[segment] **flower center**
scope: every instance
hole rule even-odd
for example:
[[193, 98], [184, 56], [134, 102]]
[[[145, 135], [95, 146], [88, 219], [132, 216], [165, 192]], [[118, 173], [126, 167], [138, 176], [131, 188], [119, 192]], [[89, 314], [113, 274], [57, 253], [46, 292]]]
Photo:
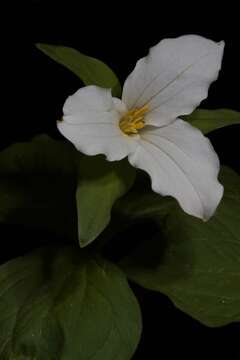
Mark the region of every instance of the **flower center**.
[[127, 135], [133, 135], [138, 133], [138, 130], [142, 129], [145, 125], [144, 117], [146, 112], [148, 111], [148, 106], [146, 105], [140, 108], [136, 108], [129, 111], [121, 118], [119, 122], [119, 126], [122, 132]]

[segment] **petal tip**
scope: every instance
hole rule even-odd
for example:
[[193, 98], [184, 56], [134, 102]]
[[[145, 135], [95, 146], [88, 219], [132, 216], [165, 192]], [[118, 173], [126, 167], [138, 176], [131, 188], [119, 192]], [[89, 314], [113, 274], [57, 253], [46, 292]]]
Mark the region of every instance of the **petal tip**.
[[225, 41], [223, 40], [219, 42], [218, 41], [217, 45], [221, 53], [221, 56], [223, 56], [225, 45]]
[[211, 207], [207, 209], [206, 208], [203, 214], [202, 219], [205, 223], [206, 222], [213, 216], [214, 216], [215, 212], [216, 212], [219, 205], [223, 197], [224, 192], [224, 188], [222, 184], [220, 183], [217, 184], [217, 189], [215, 195], [214, 204], [215, 205]]
[[223, 47], [224, 49], [225, 45], [225, 42], [226, 41], [222, 40], [216, 44], [219, 44], [217, 45]]

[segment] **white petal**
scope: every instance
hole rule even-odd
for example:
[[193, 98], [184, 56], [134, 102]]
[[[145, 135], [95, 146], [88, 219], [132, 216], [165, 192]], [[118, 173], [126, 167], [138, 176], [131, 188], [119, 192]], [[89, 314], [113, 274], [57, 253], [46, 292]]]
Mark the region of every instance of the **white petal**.
[[126, 106], [123, 101], [122, 102], [119, 98], [115, 98], [114, 96], [113, 101], [114, 105], [116, 109], [120, 115], [121, 116], [123, 116], [128, 110]]
[[185, 212], [205, 220], [211, 217], [220, 201], [223, 193], [223, 188], [217, 179], [219, 168], [219, 160], [210, 142], [200, 131], [178, 118], [175, 122], [165, 127], [159, 128], [148, 126], [142, 133], [138, 148], [133, 154], [129, 155], [129, 160], [132, 165], [146, 171], [151, 177], [153, 190], [158, 193], [175, 197]]
[[138, 61], [135, 68], [126, 80], [123, 90], [123, 101], [129, 108], [140, 107], [148, 103], [151, 112], [144, 118], [148, 124], [159, 126], [167, 124], [181, 115], [185, 115], [191, 113], [207, 96], [209, 85], [217, 78], [221, 65], [224, 46], [224, 42], [217, 43], [199, 36], [193, 35], [187, 35], [174, 39], [167, 39], [163, 40], [157, 45], [151, 49], [148, 56]]
[[[136, 146], [136, 139], [124, 135], [119, 127], [120, 114], [114, 103], [110, 90], [94, 86], [88, 86], [80, 89], [73, 95], [68, 98], [65, 103], [63, 109], [64, 115], [63, 120], [57, 123], [59, 131], [69, 140], [73, 143], [78, 150], [88, 155], [105, 154], [109, 161], [119, 160], [127, 156], [130, 152], [134, 150]], [[123, 108], [124, 104], [121, 105], [119, 99], [118, 106]]]

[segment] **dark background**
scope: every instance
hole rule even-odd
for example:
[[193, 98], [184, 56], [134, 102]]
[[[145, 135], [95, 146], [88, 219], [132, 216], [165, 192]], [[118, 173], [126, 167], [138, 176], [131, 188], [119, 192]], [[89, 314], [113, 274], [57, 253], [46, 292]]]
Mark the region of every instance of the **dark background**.
[[[55, 123], [61, 114], [62, 106], [67, 96], [77, 90], [81, 85], [80, 81], [66, 69], [55, 63], [35, 48], [33, 43], [40, 42], [71, 46], [88, 55], [101, 59], [113, 68], [122, 82], [133, 68], [139, 58], [146, 55], [149, 48], [165, 37], [173, 37], [191, 33], [202, 35], [217, 41], [225, 40], [226, 44], [222, 70], [218, 81], [212, 85], [208, 99], [203, 102], [201, 108], [228, 108], [240, 111], [239, 89], [240, 85], [239, 32], [235, 10], [221, 9], [220, 5], [211, 12], [209, 6], [198, 3], [187, 6], [156, 2], [146, 1], [130, 6], [130, 2], [126, 3], [112, 2], [106, 5], [76, 1], [36, 1], [24, 2], [19, 10], [13, 5], [15, 17], [10, 20], [6, 29], [8, 40], [3, 52], [8, 76], [6, 96], [3, 105], [3, 110], [7, 110], [7, 116], [2, 117], [2, 128], [0, 134], [0, 143], [1, 149], [17, 141], [27, 140], [38, 133], [47, 133], [55, 137], [61, 137], [57, 133]], [[220, 359], [235, 360], [240, 359], [240, 324], [235, 324], [215, 329], [207, 328], [176, 309], [165, 296], [144, 290], [137, 286], [132, 285], [142, 307], [144, 329], [141, 343], [133, 359], [170, 359], [174, 358], [197, 359]], [[209, 136], [222, 162], [240, 172], [239, 152], [240, 126], [232, 126], [226, 129], [213, 132]], [[2, 249], [3, 258], [7, 259], [27, 251], [33, 246], [30, 239], [32, 235], [26, 228], [3, 225], [0, 229], [1, 236], [16, 237], [16, 246]], [[36, 248], [41, 242], [41, 231], [33, 244]]]

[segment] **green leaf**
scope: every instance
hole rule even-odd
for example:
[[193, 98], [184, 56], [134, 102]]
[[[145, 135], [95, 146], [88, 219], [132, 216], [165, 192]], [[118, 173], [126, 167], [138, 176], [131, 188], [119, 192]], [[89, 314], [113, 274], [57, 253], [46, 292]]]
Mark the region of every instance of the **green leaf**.
[[41, 135], [28, 142], [14, 144], [0, 152], [0, 222], [23, 224], [28, 226], [47, 229], [59, 236], [74, 239], [78, 238], [81, 246], [85, 246], [97, 238], [110, 221], [112, 207], [115, 201], [128, 191], [135, 179], [135, 169], [125, 160], [117, 162], [109, 162], [102, 156], [86, 156], [77, 151], [70, 143], [54, 140], [45, 135]]
[[68, 47], [52, 45], [38, 43], [36, 44], [37, 48], [54, 60], [59, 63], [66, 67], [76, 75], [83, 81], [85, 85], [95, 85], [106, 88], [111, 88], [113, 96], [120, 97], [121, 93], [121, 86], [118, 79], [114, 73], [106, 64], [101, 61], [91, 57], [87, 56], [72, 48]]
[[240, 124], [240, 113], [232, 110], [226, 109], [211, 110], [197, 109], [190, 115], [184, 117], [184, 120], [188, 122], [199, 129], [205, 134], [217, 129], [227, 126], [236, 124]]
[[77, 193], [78, 225], [79, 233], [79, 238], [81, 247], [85, 246], [94, 240], [100, 234], [110, 221], [112, 207], [116, 200], [119, 198], [129, 190], [133, 183], [135, 178], [135, 169], [125, 160], [117, 162], [109, 162], [102, 156], [94, 156], [89, 157], [85, 156], [79, 160], [79, 171]]
[[174, 200], [163, 198], [147, 191], [142, 196], [132, 190], [132, 195], [119, 202], [116, 208], [119, 214], [127, 215], [133, 211], [132, 220], [150, 218], [160, 225], [154, 237], [143, 240], [137, 248], [128, 256], [122, 260], [121, 265], [130, 279], [149, 289], [162, 292], [169, 296], [176, 306], [196, 319], [209, 326], [220, 326], [236, 321], [240, 321], [240, 177], [230, 169], [223, 167], [220, 181], [224, 184], [225, 190], [224, 197], [216, 213], [209, 221], [205, 223], [186, 214], [181, 210]]
[[14, 144], [0, 152], [0, 221], [15, 224], [23, 224], [32, 227], [45, 228], [62, 237], [69, 237], [77, 239], [77, 214], [75, 196], [77, 172], [75, 162], [75, 158], [76, 150], [68, 143], [54, 140], [46, 135], [35, 137], [32, 141]]
[[99, 257], [89, 257], [86, 253], [70, 247], [62, 248], [43, 248], [33, 252], [29, 255], [12, 260], [0, 267], [0, 359], [5, 360], [17, 359], [40, 360], [76, 360], [81, 359], [104, 360], [126, 360], [131, 359], [139, 340], [141, 329], [141, 317], [138, 304], [127, 283], [125, 276], [118, 267]]

